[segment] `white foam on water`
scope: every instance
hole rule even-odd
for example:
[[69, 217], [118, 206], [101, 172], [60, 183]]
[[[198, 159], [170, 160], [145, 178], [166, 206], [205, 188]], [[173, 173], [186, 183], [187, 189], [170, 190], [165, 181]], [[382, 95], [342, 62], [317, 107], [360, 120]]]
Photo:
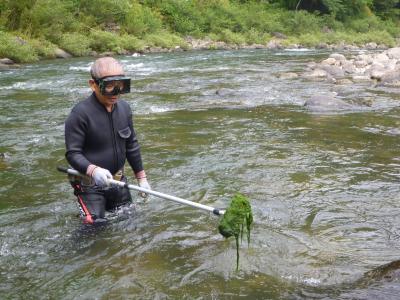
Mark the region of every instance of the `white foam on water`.
[[286, 48], [288, 49], [283, 49], [282, 51], [274, 53], [275, 56], [279, 56], [296, 55], [304, 55], [301, 53], [308, 54], [313, 51], [314, 51], [313, 49], [303, 48], [296, 48], [292, 49]]
[[151, 67], [146, 66], [145, 64], [141, 62], [142, 63], [133, 63], [127, 64], [129, 63], [124, 63], [124, 68], [126, 72], [133, 72], [136, 74], [142, 75], [144, 76], [149, 75], [155, 73], [159, 71], [157, 68]]
[[9, 246], [7, 242], [4, 242], [1, 247], [0, 250], [0, 256], [7, 256], [9, 255], [11, 251], [8, 249], [8, 245]]
[[47, 81], [35, 82], [30, 81], [26, 82], [17, 82], [9, 86], [6, 86], [0, 87], [0, 90], [28, 90], [45, 89], [49, 89], [49, 87], [51, 87], [60, 86], [59, 83], [52, 81]]
[[27, 82], [17, 82], [13, 84], [8, 86], [4, 86], [0, 87], [0, 90], [4, 90], [21, 89], [28, 89], [26, 88], [28, 84]]
[[91, 64], [87, 66], [71, 66], [70, 65], [69, 70], [78, 71], [82, 71], [89, 72], [91, 67]]
[[295, 52], [305, 52], [312, 51], [312, 49], [306, 48], [285, 48], [284, 51]]
[[321, 280], [313, 277], [309, 278], [302, 279], [297, 276], [291, 275], [287, 275], [289, 276], [282, 276], [282, 278], [289, 280], [291, 280], [297, 282], [302, 282], [309, 285], [316, 286], [320, 284], [321, 284]]
[[318, 285], [322, 282], [321, 281], [320, 279], [312, 278], [306, 278], [305, 280], [304, 278], [304, 283], [311, 285]]
[[133, 64], [127, 64], [123, 67], [127, 70], [135, 70], [142, 69], [144, 65], [144, 63], [137, 63]]
[[165, 112], [172, 111], [172, 109], [165, 107], [151, 106], [150, 108], [151, 112], [156, 113], [160, 113]]

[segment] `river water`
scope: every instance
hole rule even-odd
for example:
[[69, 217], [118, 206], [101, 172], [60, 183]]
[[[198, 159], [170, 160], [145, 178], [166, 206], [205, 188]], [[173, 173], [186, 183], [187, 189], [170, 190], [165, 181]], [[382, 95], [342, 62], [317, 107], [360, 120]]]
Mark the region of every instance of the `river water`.
[[[217, 232], [218, 216], [154, 197], [145, 204], [138, 197], [135, 206], [112, 217], [109, 225], [101, 228], [85, 228], [77, 216], [78, 210], [66, 176], [55, 169], [57, 165], [66, 165], [64, 154], [63, 124], [73, 105], [90, 94], [87, 84], [91, 58], [45, 61], [0, 73], [0, 151], [3, 155], [0, 159], [0, 299], [11, 299], [397, 299], [400, 292], [400, 276], [376, 275], [365, 279], [365, 273], [385, 264], [399, 259], [400, 239], [400, 113], [400, 90], [376, 87], [367, 82], [345, 86], [295, 79], [277, 79], [280, 72], [300, 72], [308, 62], [325, 58], [330, 53], [314, 51], [290, 51], [242, 50], [238, 51], [205, 51], [120, 57], [132, 81], [133, 91], [125, 97], [134, 111], [134, 123], [141, 144], [144, 163], [152, 189], [223, 209], [237, 191], [246, 194], [252, 203], [254, 221], [250, 247], [244, 241], [240, 249], [240, 268], [236, 271], [235, 240], [226, 240]], [[332, 92], [350, 103], [368, 99], [369, 105], [350, 111], [313, 112], [303, 106], [312, 95]]]

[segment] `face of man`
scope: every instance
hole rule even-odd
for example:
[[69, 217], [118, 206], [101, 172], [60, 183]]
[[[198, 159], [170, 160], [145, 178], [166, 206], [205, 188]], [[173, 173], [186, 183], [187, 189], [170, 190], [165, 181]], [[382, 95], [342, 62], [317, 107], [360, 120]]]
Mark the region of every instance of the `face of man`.
[[[120, 95], [102, 95], [99, 84], [93, 79], [89, 79], [89, 84], [92, 90], [95, 94], [100, 103], [104, 105], [108, 111], [111, 111], [113, 106], [119, 99]], [[105, 60], [100, 69], [101, 71], [98, 76], [100, 78], [115, 76], [125, 76], [122, 68], [118, 63], [109, 62]]]

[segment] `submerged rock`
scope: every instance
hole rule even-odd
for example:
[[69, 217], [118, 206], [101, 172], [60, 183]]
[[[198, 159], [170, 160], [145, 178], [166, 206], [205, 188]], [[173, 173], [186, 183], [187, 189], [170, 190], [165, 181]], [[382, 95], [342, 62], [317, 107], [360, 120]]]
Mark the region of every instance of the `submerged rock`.
[[290, 79], [297, 78], [298, 76], [298, 74], [293, 72], [288, 72], [284, 73], [281, 73], [277, 75], [278, 78], [283, 79]]
[[221, 89], [217, 89], [215, 93], [215, 94], [223, 97], [224, 96], [232, 95], [233, 93], [234, 92], [230, 89], [224, 88], [219, 88]]
[[320, 69], [315, 69], [315, 70], [303, 74], [303, 77], [308, 78], [316, 78], [327, 77], [329, 73], [324, 70]]
[[312, 111], [318, 112], [337, 111], [344, 110], [355, 109], [356, 107], [340, 99], [333, 95], [314, 95], [309, 99], [305, 102], [304, 106], [308, 109]]
[[356, 282], [356, 285], [361, 286], [368, 286], [381, 281], [389, 282], [398, 281], [400, 282], [400, 259], [383, 265], [365, 273], [361, 279]]
[[335, 82], [337, 85], [348, 85], [353, 83], [354, 82], [349, 79], [345, 78], [341, 79], [340, 79]]

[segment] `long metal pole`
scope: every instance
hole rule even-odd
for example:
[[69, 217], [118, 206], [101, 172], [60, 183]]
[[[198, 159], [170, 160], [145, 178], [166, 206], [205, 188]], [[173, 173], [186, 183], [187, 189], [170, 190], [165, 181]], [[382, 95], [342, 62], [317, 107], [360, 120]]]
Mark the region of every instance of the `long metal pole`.
[[[218, 209], [213, 207], [194, 202], [181, 198], [166, 194], [152, 190], [146, 189], [132, 184], [128, 184], [123, 182], [112, 179], [110, 179], [108, 183], [115, 185], [128, 188], [129, 189], [134, 190], [155, 196], [161, 198], [197, 208], [211, 212], [216, 215], [223, 215], [225, 212], [225, 210]], [[77, 170], [60, 166], [56, 168], [62, 172], [81, 177], [85, 177], [88, 175], [80, 174]]]

